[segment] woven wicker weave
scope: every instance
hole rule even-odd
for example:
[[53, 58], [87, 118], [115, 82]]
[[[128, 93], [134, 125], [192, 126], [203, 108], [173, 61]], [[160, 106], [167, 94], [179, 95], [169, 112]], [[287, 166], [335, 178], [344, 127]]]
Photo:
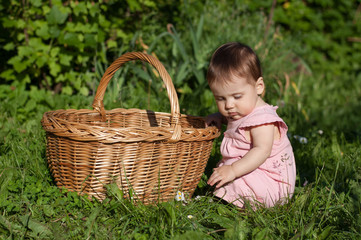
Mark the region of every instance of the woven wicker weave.
[[[213, 139], [219, 136], [219, 130], [214, 127], [206, 127], [203, 118], [180, 114], [178, 99], [171, 78], [161, 63], [155, 58], [149, 55], [138, 52], [131, 52], [123, 55], [113, 62], [104, 74], [98, 87], [93, 103], [94, 110], [87, 109], [77, 110], [57, 110], [44, 113], [42, 124], [47, 136], [47, 160], [57, 186], [81, 193], [85, 193], [100, 200], [104, 199], [106, 195], [105, 185], [116, 182], [119, 188], [123, 190], [125, 197], [129, 197], [129, 192], [133, 191], [133, 197], [145, 203], [152, 203], [170, 200], [176, 195], [177, 191], [182, 191], [190, 197], [193, 193], [199, 181], [204, 170], [211, 151]], [[104, 93], [110, 80], [118, 69], [125, 63], [134, 60], [141, 60], [150, 64], [158, 71], [165, 85], [171, 105], [171, 113], [154, 112], [146, 110], [132, 109], [121, 109], [105, 110], [103, 104]]]

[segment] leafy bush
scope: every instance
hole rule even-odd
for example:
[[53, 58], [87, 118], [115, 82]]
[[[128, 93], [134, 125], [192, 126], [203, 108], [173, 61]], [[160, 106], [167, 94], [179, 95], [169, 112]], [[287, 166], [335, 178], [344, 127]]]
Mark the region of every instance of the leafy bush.
[[[117, 54], [121, 48], [127, 49], [138, 24], [128, 24], [138, 18], [143, 19], [136, 14], [147, 13], [157, 8], [153, 1], [145, 1], [146, 9], [141, 8], [142, 1], [103, 1], [66, 1], [54, 0], [50, 1], [42, 0], [18, 1], [13, 0], [6, 2], [1, 2], [0, 7], [1, 11], [6, 12], [1, 16], [2, 30], [1, 41], [2, 49], [2, 64], [0, 77], [10, 84], [15, 86], [25, 83], [28, 89], [30, 85], [54, 91], [56, 93], [60, 92], [70, 95], [75, 91], [85, 96], [89, 95], [89, 90], [94, 89], [97, 79], [101, 77], [96, 71], [96, 62], [104, 64], [108, 62], [107, 57], [114, 58], [114, 50]], [[118, 17], [130, 15], [124, 18]], [[104, 52], [108, 52], [108, 57]]]
[[105, 38], [105, 33], [102, 27], [110, 23], [98, 18], [98, 13], [100, 9], [100, 4], [82, 2], [78, 3], [71, 1], [67, 5], [63, 5], [61, 1], [53, 1], [45, 4], [40, 1], [30, 1], [26, 4], [18, 1], [11, 1], [1, 6], [9, 11], [11, 18], [4, 14], [1, 20], [4, 28], [11, 29], [10, 34], [4, 47], [5, 50], [14, 52], [14, 56], [7, 61], [12, 67], [2, 72], [1, 77], [16, 84], [23, 83], [35, 85], [48, 89], [53, 89], [57, 92], [61, 91], [70, 95], [74, 89], [84, 95], [88, 95], [88, 86], [94, 78], [95, 74], [91, 69], [92, 64], [98, 44], [104, 42]]

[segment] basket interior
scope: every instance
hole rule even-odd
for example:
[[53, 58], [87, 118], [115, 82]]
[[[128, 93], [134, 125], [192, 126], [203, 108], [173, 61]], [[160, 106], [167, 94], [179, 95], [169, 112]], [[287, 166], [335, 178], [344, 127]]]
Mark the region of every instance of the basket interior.
[[[79, 110], [75, 112], [67, 110], [55, 115], [56, 117], [69, 122], [74, 122], [94, 126], [114, 128], [141, 127], [163, 127], [167, 128], [171, 126], [171, 121], [172, 117], [170, 113], [156, 112], [148, 110], [130, 109], [126, 109], [119, 108], [107, 111], [106, 112], [106, 121], [102, 121], [101, 115], [96, 111], [84, 109], [85, 110]], [[206, 128], [205, 122], [203, 118], [199, 117], [191, 116], [182, 114], [181, 116], [180, 123], [182, 128], [198, 128], [202, 129]]]

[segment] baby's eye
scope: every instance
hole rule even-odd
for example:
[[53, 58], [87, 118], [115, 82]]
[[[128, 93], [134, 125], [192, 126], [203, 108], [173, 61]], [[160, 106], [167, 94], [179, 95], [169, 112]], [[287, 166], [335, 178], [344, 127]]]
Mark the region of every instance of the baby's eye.
[[222, 97], [216, 97], [215, 100], [218, 101], [223, 101], [225, 99]]
[[235, 99], [239, 99], [242, 98], [242, 95], [235, 95], [234, 97]]

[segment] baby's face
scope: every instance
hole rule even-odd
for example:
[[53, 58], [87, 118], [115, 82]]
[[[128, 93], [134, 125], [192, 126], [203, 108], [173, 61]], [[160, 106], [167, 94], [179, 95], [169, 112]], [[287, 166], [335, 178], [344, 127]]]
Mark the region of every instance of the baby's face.
[[235, 77], [226, 83], [220, 83], [214, 82], [210, 87], [214, 95], [218, 108], [219, 112], [224, 116], [231, 119], [236, 120], [242, 118], [252, 112], [254, 108], [263, 105], [264, 101], [258, 96], [263, 93], [264, 87], [263, 79], [259, 78], [255, 84], [251, 84], [244, 78], [239, 77]]

